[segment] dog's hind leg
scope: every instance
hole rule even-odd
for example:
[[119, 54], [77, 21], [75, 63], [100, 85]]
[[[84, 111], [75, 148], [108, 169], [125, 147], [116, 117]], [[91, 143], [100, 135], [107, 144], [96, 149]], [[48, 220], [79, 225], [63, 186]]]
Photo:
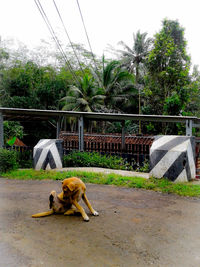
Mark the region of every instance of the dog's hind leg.
[[48, 216], [54, 214], [54, 211], [53, 210], [49, 210], [51, 211], [43, 212], [35, 214], [32, 215], [32, 218], [36, 218]]
[[85, 203], [89, 209], [91, 213], [95, 216], [98, 216], [100, 214], [98, 212], [93, 209], [85, 193], [83, 193], [82, 198]]

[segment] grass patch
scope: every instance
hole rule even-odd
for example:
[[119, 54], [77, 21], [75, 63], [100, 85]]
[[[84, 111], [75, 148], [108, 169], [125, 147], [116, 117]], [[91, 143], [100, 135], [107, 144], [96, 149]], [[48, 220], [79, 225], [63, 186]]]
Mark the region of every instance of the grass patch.
[[15, 170], [1, 174], [1, 176], [6, 178], [13, 179], [21, 179], [26, 180], [30, 179], [35, 180], [43, 180], [47, 179], [58, 180], [62, 180], [69, 177], [75, 176], [80, 178], [86, 183], [103, 184], [110, 185], [123, 186], [133, 188], [142, 188], [148, 190], [152, 190], [170, 194], [176, 194], [182, 196], [196, 197], [200, 197], [200, 185], [195, 185], [188, 183], [173, 183], [166, 179], [158, 179], [152, 178], [148, 179], [136, 177], [130, 177], [122, 176], [115, 174], [111, 174], [97, 173], [82, 171], [75, 171], [59, 172], [51, 170], [52, 171], [43, 171], [45, 170], [36, 171], [32, 169], [28, 169], [26, 170]]

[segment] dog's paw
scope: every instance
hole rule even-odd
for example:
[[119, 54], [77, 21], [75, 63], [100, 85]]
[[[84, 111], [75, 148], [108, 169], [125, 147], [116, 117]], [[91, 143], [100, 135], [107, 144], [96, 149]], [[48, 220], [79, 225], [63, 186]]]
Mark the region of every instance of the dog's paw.
[[87, 216], [85, 216], [84, 219], [85, 222], [88, 222], [89, 221], [89, 217]]
[[99, 216], [99, 213], [96, 211], [94, 211], [93, 214], [95, 216]]

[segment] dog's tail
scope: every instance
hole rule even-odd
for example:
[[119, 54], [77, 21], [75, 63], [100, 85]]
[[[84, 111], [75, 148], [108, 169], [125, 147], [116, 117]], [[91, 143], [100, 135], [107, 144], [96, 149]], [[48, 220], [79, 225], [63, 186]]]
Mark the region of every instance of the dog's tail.
[[53, 214], [55, 212], [53, 210], [49, 210], [51, 211], [43, 212], [35, 214], [32, 215], [32, 218], [36, 218], [48, 216]]

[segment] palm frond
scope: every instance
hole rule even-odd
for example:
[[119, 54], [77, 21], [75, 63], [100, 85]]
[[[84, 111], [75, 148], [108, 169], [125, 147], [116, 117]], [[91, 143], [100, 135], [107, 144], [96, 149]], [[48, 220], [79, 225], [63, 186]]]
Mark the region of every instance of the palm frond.
[[103, 86], [105, 87], [111, 82], [112, 78], [112, 74], [114, 70], [118, 65], [119, 67], [119, 61], [114, 61], [116, 60], [112, 61], [109, 63], [107, 65], [104, 69], [103, 76]]
[[105, 95], [96, 95], [92, 97], [92, 101], [104, 100], [105, 99]]
[[78, 102], [76, 103], [83, 105], [88, 105], [87, 99], [86, 101], [84, 98], [79, 98], [75, 100]]
[[71, 96], [79, 96], [79, 95], [83, 96], [83, 94], [81, 90], [79, 88], [75, 86], [71, 86], [68, 92], [68, 95]]
[[68, 103], [63, 106], [62, 110], [68, 111], [72, 111], [76, 108], [77, 104], [75, 103]]
[[127, 44], [122, 41], [121, 40], [118, 44], [123, 46], [130, 54], [133, 54], [133, 49], [130, 48]]
[[72, 96], [66, 96], [61, 99], [60, 100], [60, 101], [71, 102], [75, 102], [76, 100], [76, 98]]

